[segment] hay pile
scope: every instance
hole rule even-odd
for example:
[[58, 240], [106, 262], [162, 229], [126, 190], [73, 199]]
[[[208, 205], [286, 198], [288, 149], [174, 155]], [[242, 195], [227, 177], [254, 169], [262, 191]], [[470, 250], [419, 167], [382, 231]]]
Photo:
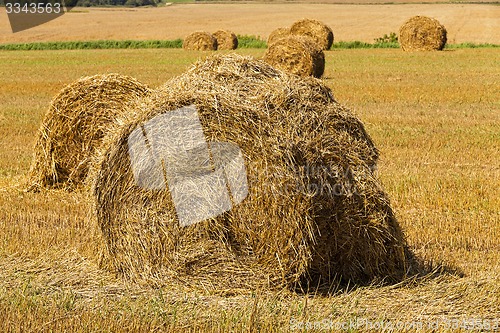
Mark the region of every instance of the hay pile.
[[85, 179], [88, 169], [88, 164], [95, 149], [100, 143], [110, 124], [126, 109], [127, 105], [136, 99], [148, 95], [151, 91], [148, 87], [131, 77], [115, 74], [105, 74], [82, 78], [62, 89], [56, 97], [52, 100], [38, 133], [38, 138], [35, 144], [33, 160], [29, 173], [28, 190], [36, 190], [42, 187], [60, 187], [68, 189], [80, 183]]
[[220, 50], [233, 50], [237, 48], [238, 46], [238, 40], [236, 35], [232, 32], [224, 30], [219, 30], [213, 33], [213, 35], [217, 41], [217, 49]]
[[[106, 241], [107, 263], [123, 276], [160, 284], [176, 282], [211, 292], [266, 287], [276, 288], [290, 287], [303, 280], [328, 282], [336, 276], [362, 284], [375, 278], [400, 279], [405, 271], [405, 241], [389, 203], [372, 170], [377, 161], [378, 153], [362, 124], [351, 112], [335, 101], [330, 90], [320, 80], [288, 75], [259, 60], [235, 55], [218, 56], [197, 63], [186, 73], [169, 81], [159, 91], [129, 112], [106, 138], [90, 177], [97, 219]], [[183, 170], [196, 174], [193, 179], [201, 179], [206, 172], [215, 172], [204, 162], [189, 158], [193, 148], [175, 158], [159, 159], [157, 154], [162, 143], [178, 140], [181, 145], [190, 133], [171, 133], [170, 125], [154, 125], [157, 120], [190, 105], [195, 107], [206, 139], [212, 149], [217, 142], [239, 147], [246, 168], [248, 195], [242, 200], [234, 200], [232, 209], [211, 219], [181, 227], [170, 191], [161, 186], [171, 167], [194, 160], [190, 167], [199, 163], [206, 170]], [[137, 135], [145, 137], [143, 149], [138, 151], [130, 139]], [[132, 169], [132, 164], [140, 165], [145, 178]], [[184, 199], [188, 200], [200, 193], [185, 191]], [[154, 131], [167, 139], [155, 141]], [[137, 154], [145, 158], [137, 164]]]
[[403, 51], [423, 51], [442, 50], [447, 42], [447, 32], [444, 26], [435, 19], [423, 16], [416, 16], [411, 18], [400, 27], [399, 34], [399, 42]]
[[296, 36], [290, 35], [276, 41], [268, 47], [263, 59], [268, 63], [282, 70], [302, 76], [313, 76], [318, 78], [322, 76], [325, 68], [325, 57], [323, 52], [311, 38], [303, 36]]
[[290, 28], [288, 27], [280, 27], [282, 28], [278, 28], [271, 32], [272, 33], [268, 36], [267, 43], [268, 47], [269, 47], [275, 42], [282, 38], [286, 37], [290, 35]]
[[311, 19], [304, 19], [296, 22], [290, 27], [290, 33], [294, 35], [299, 35], [308, 36], [315, 40], [318, 44], [323, 50], [329, 50], [333, 43], [334, 37], [333, 33], [330, 27], [323, 23], [319, 21]]
[[183, 49], [188, 50], [193, 50], [208, 51], [217, 50], [217, 40], [211, 33], [201, 31], [197, 31], [192, 33], [185, 37], [183, 44]]

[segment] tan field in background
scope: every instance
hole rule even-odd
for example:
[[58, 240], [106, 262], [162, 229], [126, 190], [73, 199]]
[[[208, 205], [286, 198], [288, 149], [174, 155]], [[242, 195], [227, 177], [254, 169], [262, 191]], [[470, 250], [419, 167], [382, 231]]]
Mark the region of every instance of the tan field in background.
[[500, 6], [488, 4], [381, 4], [377, 5], [321, 4], [281, 4], [247, 3], [245, 4], [176, 4], [159, 8], [135, 8], [115, 9], [93, 8], [77, 8], [57, 19], [43, 25], [15, 34], [11, 32], [4, 8], [0, 8], [0, 43], [83, 40], [122, 40], [126, 39], [139, 40], [182, 38], [193, 31], [200, 30], [212, 32], [221, 29], [226, 29], [242, 35], [254, 35], [266, 39], [271, 32], [278, 27], [291, 25], [294, 21], [306, 17], [320, 20], [332, 27], [336, 41], [350, 41], [357, 40], [368, 42], [391, 32], [397, 32], [400, 26], [409, 18], [416, 15], [426, 15], [437, 19], [448, 29], [448, 43], [468, 42], [500, 44]]

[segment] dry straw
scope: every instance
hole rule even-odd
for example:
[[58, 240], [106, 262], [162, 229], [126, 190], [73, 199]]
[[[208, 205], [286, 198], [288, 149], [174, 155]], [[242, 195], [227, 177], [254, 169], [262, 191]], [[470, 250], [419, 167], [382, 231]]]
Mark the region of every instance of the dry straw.
[[217, 39], [211, 34], [207, 32], [198, 31], [192, 33], [185, 37], [183, 44], [183, 48], [186, 50], [191, 50], [210, 51], [217, 50]]
[[311, 19], [305, 19], [295, 22], [290, 28], [291, 34], [296, 35], [303, 35], [308, 36], [314, 39], [323, 50], [329, 50], [333, 43], [334, 37], [333, 33], [330, 27], [323, 23], [319, 21]]
[[138, 98], [148, 95], [151, 91], [148, 87], [133, 78], [117, 74], [106, 74], [84, 77], [62, 89], [52, 101], [39, 130], [37, 140], [34, 147], [34, 155], [29, 174], [29, 190], [36, 190], [42, 187], [59, 187], [69, 189], [80, 183], [85, 179], [92, 154], [100, 143], [109, 126], [119, 115], [125, 111], [127, 104]]
[[224, 30], [219, 30], [213, 33], [213, 35], [217, 41], [217, 49], [220, 50], [233, 50], [237, 48], [238, 46], [238, 40], [236, 35], [232, 32]]
[[[188, 287], [214, 292], [235, 291], [243, 289], [291, 287], [302, 281], [330, 282], [335, 277], [362, 283], [378, 278], [397, 280], [405, 274], [405, 241], [386, 196], [372, 170], [379, 154], [360, 121], [347, 109], [335, 101], [330, 90], [320, 80], [285, 74], [262, 61], [236, 55], [218, 55], [196, 64], [184, 74], [168, 82], [155, 94], [126, 114], [120, 125], [111, 130], [103, 145], [90, 177], [97, 219], [106, 240], [107, 256], [105, 262], [126, 278], [159, 284], [180, 283]], [[129, 135], [155, 117], [187, 105], [196, 105], [207, 142], [230, 142], [239, 146], [244, 158], [249, 188], [248, 196], [231, 210], [214, 218], [185, 227], [179, 226], [170, 191], [140, 188], [134, 179], [128, 145]], [[188, 198], [196, 193], [184, 193]]]
[[399, 42], [403, 51], [423, 51], [442, 50], [447, 42], [447, 32], [444, 26], [435, 19], [423, 16], [416, 16], [411, 18], [400, 27], [399, 34]]
[[279, 39], [269, 46], [264, 56], [264, 61], [285, 71], [302, 76], [313, 76], [318, 78], [322, 76], [325, 68], [325, 58], [323, 52], [311, 38], [304, 36], [297, 36], [289, 35], [289, 36]]
[[286, 37], [290, 35], [290, 28], [288, 27], [280, 27], [271, 32], [272, 33], [268, 36], [267, 43], [268, 47], [272, 45], [275, 42], [282, 38]]

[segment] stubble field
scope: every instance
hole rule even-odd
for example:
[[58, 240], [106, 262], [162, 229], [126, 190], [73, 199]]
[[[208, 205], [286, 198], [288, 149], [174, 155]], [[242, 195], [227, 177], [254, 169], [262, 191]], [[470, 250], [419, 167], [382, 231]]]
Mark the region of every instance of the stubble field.
[[[443, 329], [454, 320], [461, 321], [482, 320], [493, 325], [500, 316], [500, 243], [500, 200], [498, 193], [500, 182], [500, 98], [498, 89], [500, 55], [493, 49], [461, 50], [410, 54], [395, 50], [344, 50], [327, 52], [326, 80], [333, 89], [338, 100], [354, 109], [363, 121], [382, 153], [379, 173], [411, 245], [416, 254], [438, 269], [436, 273], [395, 286], [375, 286], [350, 289], [340, 288], [332, 295], [306, 296], [287, 292], [240, 295], [206, 295], [176, 288], [156, 290], [128, 284], [99, 269], [99, 234], [90, 222], [83, 194], [50, 191], [33, 194], [23, 192], [23, 181], [29, 166], [36, 130], [51, 98], [61, 87], [83, 75], [107, 72], [117, 72], [133, 76], [153, 87], [186, 69], [188, 65], [206, 54], [179, 50], [59, 51], [0, 52], [1, 83], [0, 110], [0, 316], [0, 330], [5, 331], [133, 331], [193, 329], [220, 331], [240, 330], [249, 327], [280, 331], [299, 327], [301, 322], [321, 322], [327, 326], [334, 322], [357, 322], [363, 332], [363, 320], [388, 323], [441, 323]], [[239, 53], [261, 56], [263, 50], [240, 50]]]
[[[112, 72], [129, 75], [153, 87], [186, 70], [190, 64], [208, 54], [174, 49], [142, 50], [8, 51], [0, 52], [0, 227], [0, 332], [90, 332], [201, 331], [205, 332], [256, 331], [400, 331], [438, 332], [500, 327], [500, 124], [500, 53], [496, 48], [449, 50], [431, 53], [405, 53], [399, 50], [338, 50], [326, 52], [325, 80], [333, 90], [338, 101], [352, 108], [364, 123], [381, 152], [378, 172], [413, 251], [428, 264], [429, 272], [420, 277], [389, 286], [332, 286], [330, 293], [260, 292], [237, 294], [228, 292], [215, 295], [187, 290], [179, 286], [157, 289], [128, 283], [99, 268], [101, 237], [88, 212], [86, 195], [81, 192], [43, 191], [39, 193], [25, 193], [24, 185], [37, 129], [52, 97], [64, 86], [82, 76]], [[236, 50], [236, 53], [262, 57], [264, 50]]]

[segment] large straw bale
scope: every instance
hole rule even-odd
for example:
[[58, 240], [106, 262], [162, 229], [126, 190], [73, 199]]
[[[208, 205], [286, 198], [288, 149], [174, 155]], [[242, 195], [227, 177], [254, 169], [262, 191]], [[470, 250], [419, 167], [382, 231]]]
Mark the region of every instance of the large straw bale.
[[183, 42], [183, 49], [187, 50], [191, 50], [210, 51], [217, 50], [217, 39], [211, 34], [207, 32], [200, 31], [196, 31], [186, 36]]
[[442, 50], [447, 42], [447, 32], [445, 28], [438, 20], [423, 16], [414, 16], [407, 21], [400, 27], [399, 34], [399, 42], [403, 51], [425, 51]]
[[303, 19], [294, 23], [290, 28], [291, 34], [298, 35], [302, 35], [310, 37], [316, 41], [320, 47], [324, 50], [329, 50], [332, 45], [334, 40], [334, 36], [331, 28], [322, 22], [317, 20], [309, 19]]
[[323, 75], [325, 66], [325, 58], [323, 52], [311, 38], [304, 36], [298, 36], [290, 35], [276, 41], [268, 47], [263, 59], [268, 63], [282, 70], [295, 74], [303, 76], [313, 76], [318, 78]]
[[[106, 240], [107, 256], [104, 261], [125, 277], [157, 284], [177, 283], [211, 292], [269, 287], [274, 288], [291, 287], [302, 281], [329, 282], [336, 277], [362, 284], [376, 278], [396, 280], [405, 275], [405, 242], [388, 200], [372, 170], [379, 154], [360, 121], [346, 108], [336, 102], [330, 90], [319, 80], [286, 74], [259, 60], [235, 55], [218, 56], [197, 63], [186, 73], [167, 82], [155, 95], [146, 99], [125, 116], [105, 140], [90, 177], [97, 219]], [[130, 139], [134, 133], [150, 133], [149, 125], [151, 121], [189, 105], [195, 105], [207, 142], [231, 143], [239, 147], [245, 164], [249, 195], [223, 214], [188, 226], [181, 226], [172, 200], [173, 192], [167, 189], [139, 186], [132, 165]], [[181, 162], [174, 159], [153, 162], [163, 166], [163, 172], [150, 169], [147, 161], [141, 165], [147, 170], [168, 176], [167, 167]], [[185, 134], [166, 131], [164, 135], [182, 138]], [[187, 199], [200, 193], [184, 193]], [[161, 126], [152, 129], [161, 132]]]
[[213, 35], [217, 41], [217, 49], [220, 50], [233, 50], [237, 48], [238, 46], [238, 38], [233, 32], [225, 30], [219, 30], [213, 33]]
[[145, 85], [133, 78], [117, 74], [102, 74], [88, 77], [84, 77], [62, 89], [52, 101], [40, 127], [34, 149], [33, 161], [29, 173], [29, 190], [36, 190], [42, 187], [59, 187], [69, 189], [79, 184], [85, 179], [88, 169], [88, 164], [94, 151], [101, 141], [109, 126], [126, 108], [127, 104], [148, 94], [152, 91]]

